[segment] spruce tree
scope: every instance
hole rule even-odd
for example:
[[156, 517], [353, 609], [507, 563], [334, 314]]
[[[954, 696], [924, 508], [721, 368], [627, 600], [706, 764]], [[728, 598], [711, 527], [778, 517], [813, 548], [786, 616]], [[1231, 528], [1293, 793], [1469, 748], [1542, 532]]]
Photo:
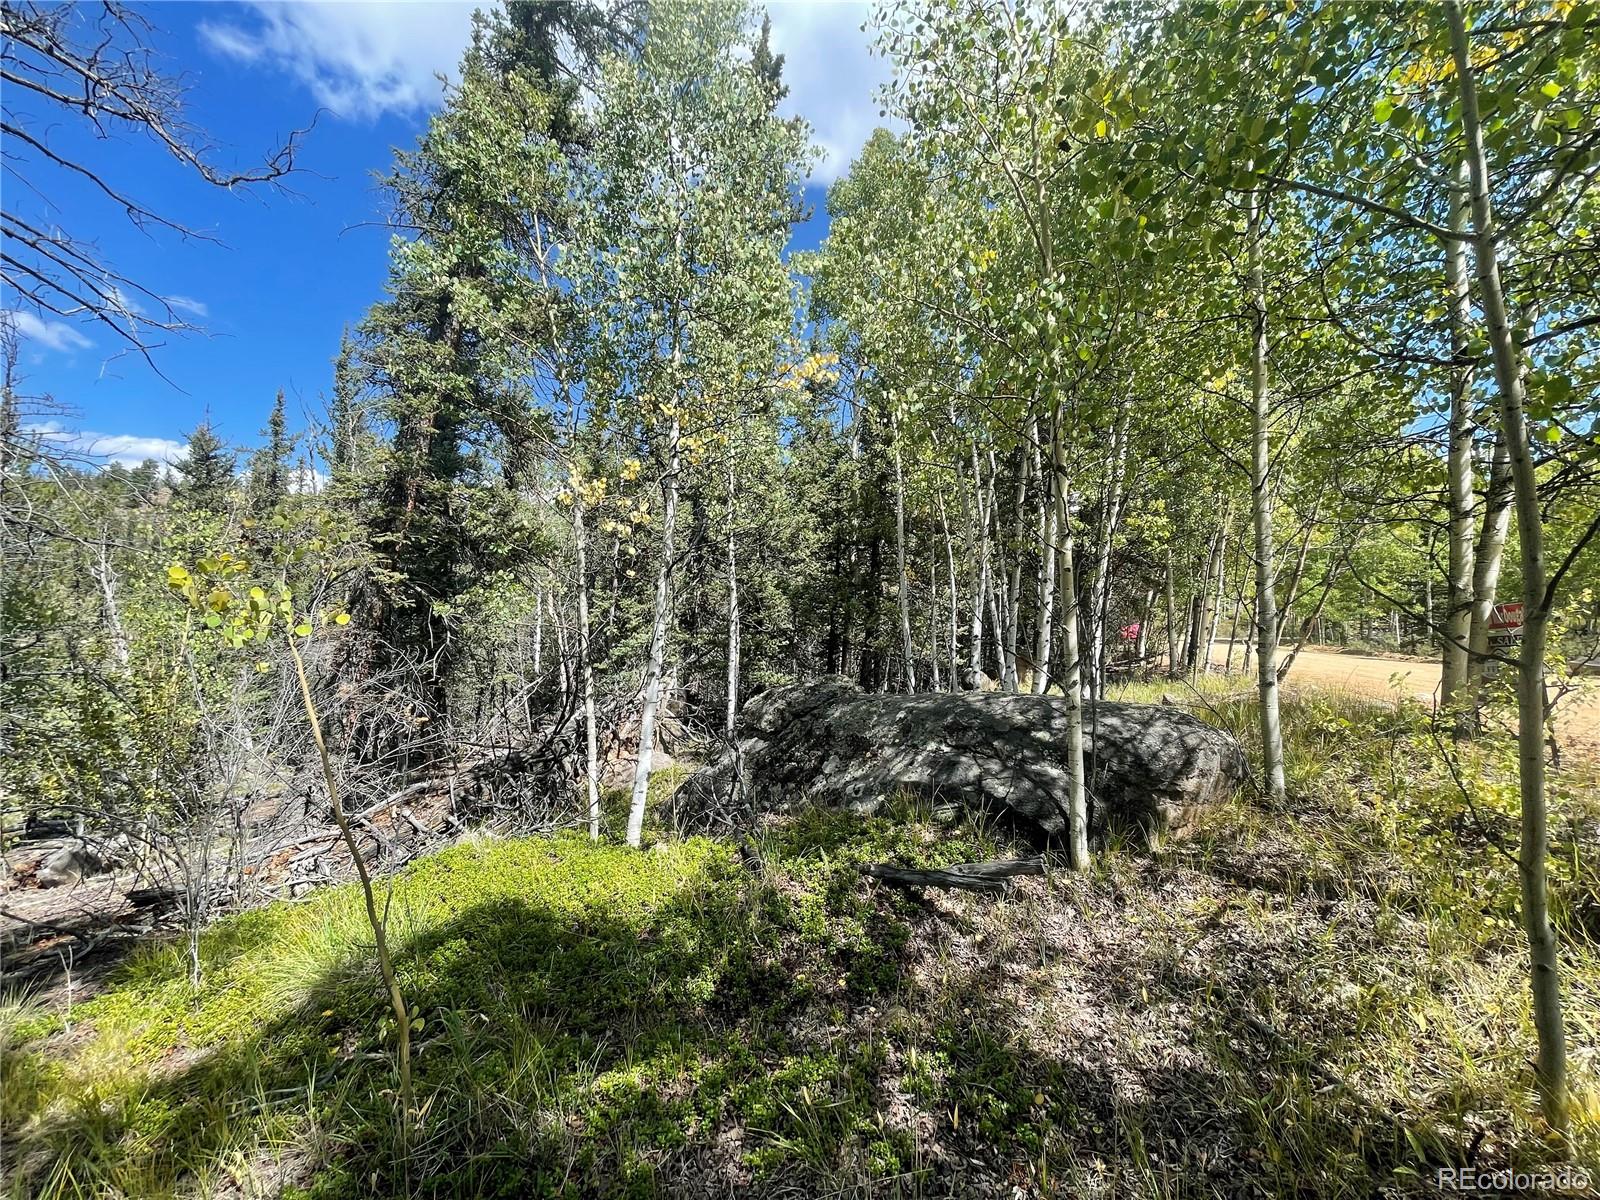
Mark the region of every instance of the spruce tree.
[[270, 514], [288, 495], [288, 460], [292, 445], [286, 429], [285, 396], [280, 388], [266, 428], [261, 431], [266, 442], [252, 455], [250, 467], [249, 496], [251, 513], [258, 517]]
[[174, 487], [176, 496], [190, 507], [204, 511], [221, 512], [227, 508], [235, 470], [235, 456], [216, 433], [208, 416], [189, 434], [186, 455], [173, 465], [178, 477]]
[[786, 57], [782, 54], [773, 54], [770, 45], [771, 23], [770, 14], [764, 13], [760, 32], [752, 54], [751, 67], [767, 91], [770, 106], [774, 108], [789, 94], [789, 87], [781, 80]]

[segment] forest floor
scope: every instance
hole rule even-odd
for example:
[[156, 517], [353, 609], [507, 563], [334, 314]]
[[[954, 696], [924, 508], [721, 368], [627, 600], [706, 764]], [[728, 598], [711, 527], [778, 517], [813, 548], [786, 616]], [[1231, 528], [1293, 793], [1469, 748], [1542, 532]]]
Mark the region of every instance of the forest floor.
[[[1599, 764], [1573, 756], [1552, 775], [1554, 918], [1560, 930], [1575, 1099], [1572, 1136], [1564, 1145], [1539, 1123], [1530, 1086], [1532, 1035], [1510, 844], [1516, 805], [1510, 746], [1495, 738], [1446, 765], [1420, 704], [1381, 704], [1298, 684], [1286, 692], [1292, 802], [1274, 809], [1246, 795], [1212, 813], [1195, 836], [1152, 853], [1105, 846], [1090, 872], [1021, 880], [1004, 896], [904, 893], [861, 878], [863, 862], [943, 865], [1013, 852], [1006, 833], [978, 820], [947, 829], [910, 803], [871, 821], [828, 812], [770, 822], [742, 844], [656, 835], [646, 853], [576, 836], [471, 840], [413, 863], [395, 878], [391, 922], [408, 997], [421, 1014], [416, 1065], [421, 1124], [402, 1154], [394, 1123], [390, 1049], [356, 892], [338, 887], [220, 921], [202, 939], [203, 981], [193, 988], [182, 943], [137, 952], [93, 996], [12, 1001], [0, 1023], [0, 1161], [11, 1196], [1107, 1196], [1435, 1195], [1440, 1167], [1600, 1166], [1600, 973]], [[1250, 739], [1255, 712], [1239, 682], [1216, 679], [1192, 694], [1196, 710]], [[1126, 693], [1154, 700], [1160, 684]]]

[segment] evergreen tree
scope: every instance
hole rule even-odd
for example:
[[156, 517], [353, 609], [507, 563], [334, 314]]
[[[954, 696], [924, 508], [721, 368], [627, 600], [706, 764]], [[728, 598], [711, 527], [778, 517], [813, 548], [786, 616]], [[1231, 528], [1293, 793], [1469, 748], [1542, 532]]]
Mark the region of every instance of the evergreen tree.
[[637, 43], [646, 7], [635, 0], [605, 6], [585, 0], [508, 0], [503, 17], [498, 11], [484, 18], [477, 49], [489, 64], [504, 74], [520, 71], [534, 78], [550, 99], [549, 134], [560, 145], [581, 149], [587, 137], [581, 110], [579, 80], [590, 74], [607, 55], [620, 52]]
[[186, 455], [173, 465], [178, 477], [174, 487], [175, 494], [188, 506], [204, 511], [221, 512], [227, 508], [234, 478], [235, 456], [216, 433], [208, 416], [189, 434]]
[[277, 505], [287, 498], [289, 474], [288, 460], [293, 443], [286, 430], [285, 397], [281, 388], [277, 394], [267, 427], [261, 433], [266, 442], [253, 454], [250, 465], [249, 498], [251, 512], [258, 517], [269, 515]]
[[340, 350], [335, 359], [333, 392], [328, 411], [328, 441], [325, 453], [331, 480], [335, 485], [347, 484], [355, 478], [363, 452], [370, 450], [372, 438], [360, 406], [361, 383], [359, 369], [358, 349], [347, 328], [341, 338]]
[[771, 21], [770, 14], [763, 13], [761, 28], [752, 56], [751, 65], [752, 69], [767, 91], [770, 106], [774, 108], [789, 94], [789, 87], [781, 80], [786, 56], [772, 53], [770, 45]]

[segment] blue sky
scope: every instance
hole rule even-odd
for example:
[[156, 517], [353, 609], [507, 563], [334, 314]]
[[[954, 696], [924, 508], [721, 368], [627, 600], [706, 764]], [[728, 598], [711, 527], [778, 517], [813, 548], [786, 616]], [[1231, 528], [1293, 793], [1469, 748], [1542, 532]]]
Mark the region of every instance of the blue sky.
[[[31, 169], [26, 181], [7, 171], [8, 206], [54, 221], [97, 247], [126, 276], [178, 305], [203, 332], [169, 339], [153, 355], [158, 372], [117, 344], [109, 330], [47, 314], [22, 312], [24, 393], [51, 395], [66, 411], [54, 419], [77, 436], [79, 447], [125, 461], [181, 454], [183, 434], [209, 414], [226, 440], [253, 445], [277, 390], [284, 389], [295, 429], [321, 408], [343, 326], [356, 323], [383, 290], [389, 237], [376, 176], [388, 168], [393, 146], [410, 146], [439, 100], [438, 74], [451, 72], [467, 37], [473, 3], [304, 1], [295, 3], [157, 3], [139, 7], [152, 23], [164, 68], [185, 80], [187, 116], [211, 136], [213, 161], [248, 167], [315, 118], [298, 159], [301, 170], [280, 190], [227, 194], [194, 179], [148, 140], [132, 136], [100, 140], [57, 112], [25, 126], [58, 153], [77, 158], [163, 215], [216, 239], [185, 239], [167, 230], [136, 230], [118, 208], [64, 172]], [[787, 108], [808, 118], [825, 156], [806, 194], [817, 215], [795, 234], [794, 246], [813, 247], [825, 231], [824, 192], [880, 121], [873, 92], [886, 70], [867, 50], [864, 3], [773, 3], [774, 48], [786, 55]], [[12, 95], [7, 105], [23, 115], [44, 113]], [[0, 307], [18, 308], [16, 297], [5, 296]]]

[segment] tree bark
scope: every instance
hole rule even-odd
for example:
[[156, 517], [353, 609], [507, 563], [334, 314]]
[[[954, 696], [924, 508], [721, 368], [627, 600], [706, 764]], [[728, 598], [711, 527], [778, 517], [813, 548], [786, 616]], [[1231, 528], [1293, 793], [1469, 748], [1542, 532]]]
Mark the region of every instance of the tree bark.
[[945, 546], [949, 602], [948, 661], [949, 686], [952, 691], [959, 689], [959, 648], [958, 579], [954, 549], [954, 541], [948, 520], [947, 511], [942, 492], [935, 488], [935, 498]]
[[1483, 516], [1474, 553], [1467, 676], [1467, 684], [1470, 695], [1470, 710], [1466, 715], [1470, 731], [1477, 732], [1487, 674], [1491, 621], [1511, 515], [1512, 478], [1510, 457], [1503, 434], [1496, 434], [1484, 497]]
[[555, 633], [560, 703], [561, 711], [566, 713], [571, 689], [570, 661], [564, 628], [552, 594], [547, 597], [551, 621]]
[[1014, 512], [1014, 532], [1011, 549], [1012, 560], [1010, 565], [1004, 605], [1005, 625], [1003, 647], [1003, 684], [1006, 691], [1014, 693], [1020, 690], [1020, 677], [1017, 651], [1021, 609], [1022, 561], [1022, 549], [1026, 539], [1026, 495], [1030, 472], [1031, 457], [1024, 446], [1019, 449], [1018, 476]]
[[626, 834], [627, 845], [637, 848], [641, 845], [643, 824], [648, 798], [648, 787], [653, 755], [656, 718], [659, 705], [669, 619], [670, 589], [678, 495], [681, 429], [678, 417], [674, 415], [671, 421], [668, 442], [668, 468], [662, 482], [664, 506], [661, 556], [656, 579], [652, 625], [641, 708], [639, 742]]
[[[1474, 477], [1472, 449], [1474, 425], [1471, 403], [1471, 368], [1466, 366], [1471, 320], [1471, 302], [1466, 243], [1458, 239], [1445, 242], [1446, 272], [1451, 298], [1451, 350], [1458, 363], [1453, 367], [1447, 449], [1448, 526], [1447, 608], [1443, 632], [1440, 708], [1449, 713], [1462, 707], [1468, 677], [1473, 606], [1474, 558]], [[1470, 184], [1466, 163], [1459, 163], [1451, 196], [1450, 229], [1464, 233], [1469, 222]], [[1458, 735], [1467, 731], [1459, 718], [1456, 726]]]
[[891, 435], [893, 442], [893, 461], [895, 485], [896, 549], [898, 605], [904, 662], [903, 675], [906, 693], [914, 693], [917, 689], [906, 549], [905, 490], [898, 421], [891, 417]]
[[[990, 573], [989, 506], [985, 500], [985, 488], [976, 441], [971, 446], [973, 505], [977, 519], [969, 518], [969, 539], [977, 544], [979, 567], [974, 584], [969, 643], [969, 668], [976, 675], [982, 668], [983, 613], [990, 588]], [[965, 507], [965, 493], [962, 500]]]
[[1263, 258], [1265, 218], [1261, 193], [1248, 193], [1248, 300], [1252, 324], [1251, 374], [1252, 420], [1251, 492], [1255, 542], [1258, 641], [1257, 670], [1264, 777], [1269, 795], [1280, 803], [1287, 797], [1279, 711], [1279, 686], [1275, 663], [1279, 632], [1276, 608], [1270, 464], [1270, 443], [1272, 411], [1267, 370], [1268, 340]]
[[1221, 610], [1225, 596], [1228, 530], [1231, 523], [1231, 505], [1225, 512], [1220, 532], [1216, 560], [1214, 598], [1211, 602], [1209, 618], [1206, 628], [1206, 636], [1201, 659], [1203, 673], [1212, 673], [1214, 651]]
[[1167, 658], [1167, 673], [1169, 677], [1176, 678], [1179, 670], [1179, 643], [1176, 619], [1174, 565], [1172, 551], [1169, 543], [1166, 554], [1165, 573], [1164, 582], [1168, 653]]
[[1149, 648], [1149, 630], [1154, 611], [1155, 589], [1147, 589], [1140, 609], [1139, 628], [1135, 645], [1135, 658], [1142, 673]]
[[1202, 673], [1208, 669], [1207, 656], [1210, 652], [1207, 637], [1211, 599], [1211, 580], [1215, 574], [1224, 536], [1225, 510], [1219, 506], [1218, 525], [1209, 542], [1201, 575], [1190, 603], [1189, 622], [1185, 661], [1186, 671], [1190, 674]]
[[1064, 671], [1063, 687], [1068, 712], [1067, 747], [1068, 786], [1067, 811], [1069, 863], [1076, 870], [1086, 869], [1088, 865], [1088, 820], [1085, 785], [1083, 723], [1083, 696], [1078, 622], [1079, 618], [1074, 562], [1074, 543], [1068, 507], [1070, 491], [1061, 415], [1058, 409], [1052, 420], [1052, 465], [1055, 478], [1051, 489], [1060, 541], [1058, 560], [1060, 572], [1058, 591], [1061, 600]]
[[1501, 429], [1510, 461], [1520, 552], [1524, 621], [1518, 671], [1518, 745], [1522, 817], [1519, 862], [1523, 919], [1530, 955], [1533, 1014], [1538, 1037], [1537, 1071], [1543, 1116], [1554, 1129], [1566, 1128], [1566, 1052], [1555, 933], [1548, 916], [1547, 829], [1544, 748], [1545, 721], [1544, 658], [1551, 596], [1547, 596], [1543, 525], [1535, 466], [1530, 453], [1521, 352], [1511, 330], [1501, 280], [1488, 165], [1480, 122], [1474, 70], [1461, 0], [1446, 0], [1445, 9], [1459, 92], [1462, 125], [1471, 180], [1472, 235], [1481, 304], [1494, 362]]
[[1090, 689], [1091, 697], [1098, 698], [1103, 695], [1106, 630], [1110, 588], [1110, 564], [1116, 526], [1119, 522], [1125, 473], [1128, 414], [1125, 405], [1113, 425], [1112, 446], [1102, 524], [1096, 545], [1091, 604]]
[[943, 691], [940, 671], [939, 638], [939, 575], [936, 549], [929, 543], [929, 576], [927, 623], [927, 634], [930, 651], [930, 686], [933, 691]]
[[600, 816], [599, 759], [593, 662], [588, 596], [587, 557], [587, 533], [581, 496], [575, 495], [573, 506], [573, 527], [577, 575], [578, 649], [580, 663], [586, 758], [585, 773], [588, 827], [591, 840], [598, 840], [600, 835]]
[[739, 688], [741, 660], [741, 618], [736, 549], [736, 484], [731, 448], [727, 468], [728, 502], [728, 526], [726, 540], [726, 558], [728, 597], [727, 635], [728, 639], [726, 692], [725, 732], [730, 738], [734, 732], [739, 702]]
[[1052, 625], [1055, 596], [1057, 523], [1055, 507], [1047, 481], [1041, 478], [1041, 483], [1040, 566], [1038, 577], [1038, 614], [1033, 658], [1034, 664], [1031, 691], [1036, 694], [1046, 694], [1050, 681], [1049, 669], [1053, 635]]

